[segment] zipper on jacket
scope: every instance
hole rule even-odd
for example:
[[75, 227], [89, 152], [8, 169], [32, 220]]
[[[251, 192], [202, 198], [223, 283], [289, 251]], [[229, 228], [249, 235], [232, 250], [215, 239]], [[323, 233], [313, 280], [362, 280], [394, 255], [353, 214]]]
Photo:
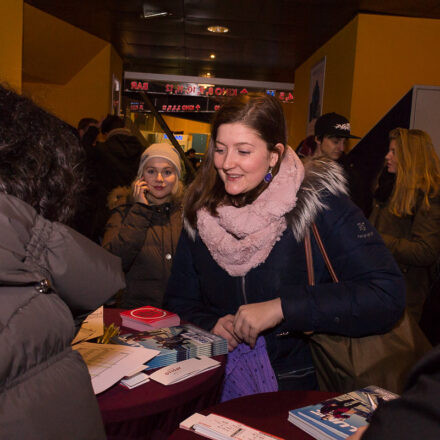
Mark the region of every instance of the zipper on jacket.
[[243, 303], [246, 304], [248, 303], [246, 294], [245, 283], [245, 276], [241, 277], [241, 284], [243, 300]]

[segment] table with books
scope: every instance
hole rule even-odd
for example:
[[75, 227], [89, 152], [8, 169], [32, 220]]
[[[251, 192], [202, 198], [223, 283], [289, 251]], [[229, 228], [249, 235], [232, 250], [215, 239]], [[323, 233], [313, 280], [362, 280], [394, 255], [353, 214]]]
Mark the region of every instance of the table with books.
[[[333, 393], [317, 391], [278, 391], [280, 392], [264, 393], [242, 397], [218, 404], [199, 412], [204, 415], [215, 414], [226, 417], [276, 437], [288, 440], [292, 439], [299, 440], [313, 438], [302, 430], [288, 421], [288, 415], [290, 410], [317, 403], [330, 398], [337, 396], [339, 393]], [[202, 437], [195, 433], [184, 429], [178, 428], [169, 438], [169, 440], [200, 440]]]
[[[152, 380], [133, 389], [127, 389], [120, 385], [116, 385], [97, 396], [107, 435], [109, 440], [122, 439], [134, 439], [147, 438], [151, 440], [158, 440], [165, 439], [179, 426], [179, 422], [192, 414], [218, 402], [224, 371], [226, 356], [216, 356], [213, 358], [221, 362], [221, 366], [172, 385], [165, 386]], [[122, 309], [104, 309], [104, 321], [106, 325], [113, 324], [120, 326], [121, 322], [120, 313]], [[122, 328], [120, 333], [136, 333], [135, 330]]]

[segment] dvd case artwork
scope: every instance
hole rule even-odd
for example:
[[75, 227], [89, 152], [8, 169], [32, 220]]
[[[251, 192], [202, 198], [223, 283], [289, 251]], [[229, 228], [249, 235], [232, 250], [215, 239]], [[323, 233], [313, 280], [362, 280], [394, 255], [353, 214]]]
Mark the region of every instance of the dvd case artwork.
[[177, 362], [202, 355], [207, 356], [215, 356], [227, 353], [227, 343], [225, 339], [190, 324], [184, 324], [178, 326], [168, 327], [128, 334], [121, 335], [114, 339], [114, 342], [121, 344], [158, 350], [160, 353], [148, 363], [148, 368], [155, 368], [168, 365]]
[[394, 399], [398, 397], [396, 394], [376, 386], [370, 386], [365, 388], [341, 395], [315, 404], [289, 411], [288, 420], [310, 434], [315, 438], [321, 440], [342, 439], [352, 435], [360, 427], [368, 425], [373, 413], [382, 402]]

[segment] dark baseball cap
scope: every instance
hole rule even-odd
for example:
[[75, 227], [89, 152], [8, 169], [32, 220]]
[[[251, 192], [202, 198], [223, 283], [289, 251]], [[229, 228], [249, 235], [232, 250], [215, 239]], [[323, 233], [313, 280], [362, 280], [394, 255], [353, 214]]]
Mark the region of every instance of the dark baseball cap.
[[361, 139], [357, 136], [351, 135], [350, 130], [351, 129], [349, 121], [345, 117], [333, 112], [331, 113], [327, 113], [319, 117], [316, 122], [314, 131], [316, 136], [331, 136], [348, 138]]

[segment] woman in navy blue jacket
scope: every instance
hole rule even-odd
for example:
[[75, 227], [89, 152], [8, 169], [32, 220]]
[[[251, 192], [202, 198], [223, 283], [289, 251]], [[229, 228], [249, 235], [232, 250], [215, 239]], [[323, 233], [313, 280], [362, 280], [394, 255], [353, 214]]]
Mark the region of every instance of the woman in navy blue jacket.
[[[234, 99], [224, 104], [216, 115], [212, 126], [211, 141], [205, 160], [195, 180], [188, 190], [184, 211], [185, 227], [179, 242], [166, 295], [166, 306], [184, 318], [227, 339], [229, 351], [223, 400], [251, 393], [281, 389], [314, 389], [316, 382], [310, 352], [304, 333], [312, 331], [357, 336], [383, 333], [391, 329], [402, 314], [404, 306], [404, 285], [400, 272], [378, 234], [347, 196], [343, 173], [336, 163], [322, 158], [313, 159], [304, 166], [287, 143], [284, 115], [280, 104], [274, 97], [259, 97]], [[308, 286], [303, 238], [313, 222], [316, 224], [340, 282], [333, 283], [313, 238], [312, 245], [316, 285]]]

